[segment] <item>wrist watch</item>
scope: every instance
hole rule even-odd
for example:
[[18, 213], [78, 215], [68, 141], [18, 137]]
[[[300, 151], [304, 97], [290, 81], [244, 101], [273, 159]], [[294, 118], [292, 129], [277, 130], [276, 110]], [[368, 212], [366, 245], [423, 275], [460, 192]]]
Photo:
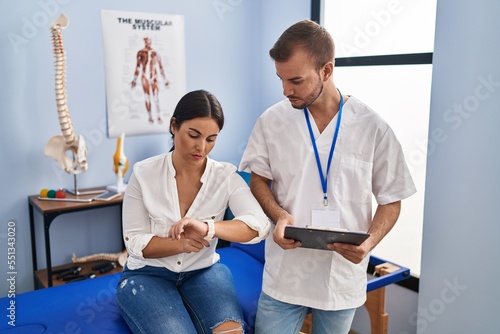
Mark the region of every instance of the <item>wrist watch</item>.
[[208, 226], [208, 230], [207, 234], [204, 238], [204, 239], [209, 241], [213, 239], [214, 237], [215, 231], [214, 220], [208, 220], [204, 221]]

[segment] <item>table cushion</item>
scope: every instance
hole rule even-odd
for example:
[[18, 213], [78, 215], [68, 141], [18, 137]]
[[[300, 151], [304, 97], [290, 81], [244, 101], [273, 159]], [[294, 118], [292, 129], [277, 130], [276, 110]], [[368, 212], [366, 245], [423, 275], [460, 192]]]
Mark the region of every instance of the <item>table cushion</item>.
[[262, 277], [264, 264], [253, 256], [239, 248], [231, 246], [219, 249], [220, 262], [228, 266], [232, 273], [238, 299], [242, 308], [245, 321], [250, 328], [249, 332], [251, 333], [255, 323], [256, 312], [262, 285]]
[[15, 327], [4, 321], [0, 322], [0, 331], [11, 334], [62, 333], [125, 333], [130, 334], [131, 332], [120, 314], [115, 300], [116, 286], [121, 273], [116, 273], [98, 278], [42, 289], [16, 295], [15, 299], [6, 297], [0, 299], [0, 308], [5, 310], [9, 307], [11, 299], [15, 301]]

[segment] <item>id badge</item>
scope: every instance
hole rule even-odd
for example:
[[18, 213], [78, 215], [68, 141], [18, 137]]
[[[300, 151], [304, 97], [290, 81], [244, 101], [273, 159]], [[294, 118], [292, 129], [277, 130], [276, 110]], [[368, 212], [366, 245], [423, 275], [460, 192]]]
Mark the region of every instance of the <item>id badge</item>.
[[322, 204], [318, 204], [316, 205], [312, 205], [311, 210], [311, 223], [312, 227], [321, 228], [340, 228], [340, 210], [337, 206], [330, 204], [326, 206]]

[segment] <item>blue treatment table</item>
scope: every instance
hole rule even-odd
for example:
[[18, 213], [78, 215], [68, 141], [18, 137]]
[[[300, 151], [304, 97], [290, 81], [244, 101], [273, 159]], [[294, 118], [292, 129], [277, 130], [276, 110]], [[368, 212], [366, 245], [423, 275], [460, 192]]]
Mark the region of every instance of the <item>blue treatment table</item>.
[[[116, 273], [107, 276], [18, 294], [14, 298], [4, 297], [0, 299], [0, 308], [3, 312], [0, 323], [0, 333], [13, 334], [58, 334], [63, 333], [67, 334], [88, 333], [94, 334], [109, 333], [117, 334], [122, 333], [131, 333], [121, 316], [115, 301], [115, 289], [121, 273]], [[253, 333], [258, 298], [261, 290], [264, 259], [264, 242], [253, 245], [243, 245], [234, 243], [227, 247], [218, 249], [221, 259], [232, 271], [239, 300], [243, 310], [245, 320], [248, 326], [248, 332]], [[387, 275], [375, 278], [369, 281], [367, 291], [382, 291], [381, 288], [409, 277], [409, 269], [400, 267], [399, 269]], [[371, 256], [371, 263], [376, 266], [385, 262], [381, 259]]]

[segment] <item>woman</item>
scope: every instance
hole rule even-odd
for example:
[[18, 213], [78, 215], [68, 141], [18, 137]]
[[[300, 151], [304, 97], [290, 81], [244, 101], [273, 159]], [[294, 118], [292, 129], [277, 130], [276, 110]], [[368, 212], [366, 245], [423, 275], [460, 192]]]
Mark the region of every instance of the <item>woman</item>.
[[[265, 238], [269, 231], [270, 223], [244, 181], [236, 172], [235, 166], [210, 159], [208, 155], [213, 148], [224, 121], [222, 108], [216, 97], [206, 91], [200, 90], [187, 93], [178, 103], [170, 122], [170, 129], [174, 145], [169, 153], [149, 158], [134, 165], [133, 172], [128, 184], [123, 204], [123, 230], [125, 243], [129, 256], [117, 290], [117, 303], [125, 320], [134, 333], [232, 333], [243, 333], [243, 319], [229, 269], [219, 262], [219, 256], [215, 251], [218, 238], [234, 242], [255, 243]], [[228, 205], [236, 218], [229, 221], [222, 221]]]

